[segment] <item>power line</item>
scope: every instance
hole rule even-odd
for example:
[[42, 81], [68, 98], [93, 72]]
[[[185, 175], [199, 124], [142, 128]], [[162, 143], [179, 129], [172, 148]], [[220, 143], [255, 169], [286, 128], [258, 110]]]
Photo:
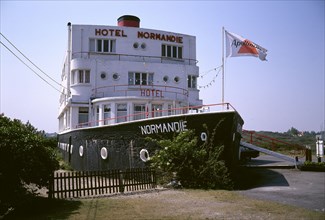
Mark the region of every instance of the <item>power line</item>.
[[[41, 72], [45, 75], [55, 83], [61, 87], [65, 88], [63, 87], [65, 86], [63, 86], [50, 76], [47, 74], [34, 63], [26, 56], [16, 47], [13, 43], [0, 32], [0, 35], [9, 42], [11, 46], [12, 46], [26, 59], [35, 67]], [[10, 52], [12, 53], [18, 58], [11, 50]], [[4, 46], [8, 49], [9, 51], [8, 47]], [[2, 41], [1, 43], [4, 45]], [[26, 65], [25, 62], [24, 64]]]
[[1, 41], [0, 42], [0, 43], [9, 51], [18, 59], [27, 67], [39, 77], [45, 82], [60, 93], [62, 93], [61, 91], [56, 88], [45, 79], [41, 76], [27, 64], [20, 58], [11, 50]]

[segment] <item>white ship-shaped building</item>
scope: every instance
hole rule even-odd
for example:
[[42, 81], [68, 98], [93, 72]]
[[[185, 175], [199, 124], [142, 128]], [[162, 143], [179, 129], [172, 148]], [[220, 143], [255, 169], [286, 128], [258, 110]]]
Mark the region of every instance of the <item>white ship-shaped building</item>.
[[197, 87], [197, 78], [199, 74], [196, 57], [196, 36], [150, 29], [140, 28], [140, 19], [134, 16], [125, 15], [118, 19], [118, 26], [88, 25], [78, 25], [68, 24], [68, 50], [61, 77], [64, 88], [60, 98], [59, 121], [59, 132], [82, 127], [99, 126], [137, 119], [167, 115], [176, 114], [175, 110], [184, 107], [196, 107], [202, 105]]
[[61, 150], [64, 158], [75, 170], [96, 170], [121, 169], [146, 166], [146, 160], [157, 150], [157, 146], [153, 146], [147, 139], [147, 136], [158, 139], [174, 137], [176, 133], [188, 130], [194, 130], [200, 145], [211, 138], [214, 144], [224, 146], [224, 154], [227, 165], [232, 166], [238, 164], [242, 124], [244, 123], [238, 112], [227, 103], [220, 103], [218, 111], [205, 111], [213, 105], [202, 106], [202, 101], [199, 96], [197, 81], [199, 74], [196, 57], [196, 40], [195, 36], [159, 30], [140, 28], [140, 19], [134, 16], [127, 15], [118, 18], [118, 26], [90, 25], [75, 25], [68, 22], [68, 47], [61, 77], [63, 87], [59, 107], [59, 123], [58, 146]]

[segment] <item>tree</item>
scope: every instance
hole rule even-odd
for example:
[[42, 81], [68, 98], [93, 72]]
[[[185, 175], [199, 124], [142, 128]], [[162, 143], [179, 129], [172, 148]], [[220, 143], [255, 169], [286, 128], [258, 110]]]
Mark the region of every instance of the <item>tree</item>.
[[195, 188], [203, 188], [218, 189], [216, 188], [230, 189], [234, 186], [225, 163], [221, 158], [223, 150], [223, 146], [215, 146], [213, 142], [214, 134], [212, 136], [207, 142], [198, 147], [197, 145], [198, 141], [194, 131], [186, 131], [179, 134], [172, 140], [161, 140], [157, 142], [161, 148], [151, 159], [151, 166], [155, 168], [158, 172], [170, 177], [172, 173], [176, 173], [178, 179], [184, 187]]
[[56, 152], [53, 145], [53, 141], [46, 138], [43, 132], [37, 131], [28, 121], [25, 125], [19, 120], [16, 119], [12, 120], [6, 117], [2, 114], [0, 117], [0, 183], [0, 207], [5, 203], [13, 205], [26, 191], [25, 185], [31, 183], [35, 183], [38, 187], [47, 186], [51, 175], [59, 166], [57, 159]]
[[289, 134], [293, 136], [297, 136], [299, 133], [298, 129], [297, 129], [293, 127], [292, 127], [286, 132]]

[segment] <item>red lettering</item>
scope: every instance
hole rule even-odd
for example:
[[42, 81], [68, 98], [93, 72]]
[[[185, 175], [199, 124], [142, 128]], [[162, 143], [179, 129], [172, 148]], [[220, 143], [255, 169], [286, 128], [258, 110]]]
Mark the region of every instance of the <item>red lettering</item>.
[[[142, 32], [138, 31], [137, 37], [139, 38], [143, 38], [155, 40], [167, 41], [172, 42], [183, 43], [183, 37], [172, 35], [166, 35], [158, 33], [146, 32]], [[116, 36], [121, 36], [120, 33], [116, 33]], [[122, 31], [122, 37], [124, 34], [122, 29]]]
[[143, 32], [139, 32], [138, 30], [138, 38], [143, 38], [144, 36]]
[[101, 29], [95, 29], [95, 33], [96, 37], [97, 35], [101, 35]]
[[163, 98], [163, 92], [162, 90], [150, 89], [140, 89], [140, 95], [143, 96], [159, 97]]
[[103, 36], [107, 36], [108, 34], [108, 30], [107, 29], [103, 29], [101, 32], [101, 33]]
[[149, 33], [147, 32], [144, 33], [144, 38], [148, 39], [149, 37]]

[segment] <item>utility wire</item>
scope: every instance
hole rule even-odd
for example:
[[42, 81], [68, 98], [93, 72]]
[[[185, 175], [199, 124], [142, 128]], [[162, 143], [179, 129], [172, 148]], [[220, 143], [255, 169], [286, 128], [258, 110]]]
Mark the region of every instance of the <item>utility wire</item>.
[[1, 41], [0, 42], [0, 43], [9, 51], [18, 59], [27, 67], [32, 71], [45, 82], [60, 93], [62, 93], [61, 91], [56, 88], [45, 79], [41, 76], [33, 69], [20, 58], [11, 50]]
[[[35, 64], [26, 56], [7, 38], [0, 32], [0, 35], [9, 42], [11, 46], [12, 46], [26, 59], [35, 67], [41, 72], [45, 75], [55, 83], [61, 87], [65, 87], [63, 86], [50, 76], [47, 74], [42, 70]], [[2, 42], [1, 43], [4, 45]], [[6, 48], [9, 50], [7, 47]], [[12, 50], [11, 52], [13, 53]], [[15, 56], [18, 58], [16, 55]]]

